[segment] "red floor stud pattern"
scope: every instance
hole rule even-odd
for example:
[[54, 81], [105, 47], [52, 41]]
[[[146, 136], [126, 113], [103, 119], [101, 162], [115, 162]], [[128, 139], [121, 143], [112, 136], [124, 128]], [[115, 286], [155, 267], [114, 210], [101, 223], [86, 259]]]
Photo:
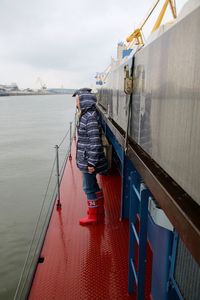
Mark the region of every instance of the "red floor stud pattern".
[[99, 179], [104, 192], [105, 202], [105, 216], [103, 224], [92, 225], [85, 227], [79, 225], [79, 218], [86, 215], [86, 198], [82, 190], [82, 176], [75, 163], [75, 145], [73, 145], [73, 156], [71, 161], [68, 161], [61, 185], [61, 197], [62, 209], [58, 212], [55, 207], [45, 240], [41, 255], [45, 258], [44, 263], [38, 265], [29, 297], [30, 300], [59, 300], [66, 299], [73, 300], [86, 299], [91, 300], [122, 299], [135, 299], [127, 294], [128, 270], [128, 221], [120, 222], [119, 218], [120, 212], [121, 178], [117, 172], [107, 176], [101, 176]]

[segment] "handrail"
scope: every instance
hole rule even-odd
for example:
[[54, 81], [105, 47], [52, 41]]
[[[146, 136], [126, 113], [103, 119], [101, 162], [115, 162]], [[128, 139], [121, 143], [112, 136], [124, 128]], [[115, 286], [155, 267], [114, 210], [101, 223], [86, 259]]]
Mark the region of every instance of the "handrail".
[[[22, 271], [20, 277], [15, 294], [14, 299], [15, 300], [17, 296], [20, 289], [22, 280], [25, 272], [29, 257], [30, 257], [31, 250], [35, 239], [41, 217], [45, 202], [49, 187], [53, 172], [56, 160], [56, 158], [55, 157], [53, 164], [50, 175], [46, 190], [45, 194], [40, 211], [36, 224], [33, 234], [33, 236], [31, 240], [31, 244], [30, 244], [29, 248]], [[23, 292], [24, 285], [22, 286], [22, 290]]]
[[[19, 281], [14, 296], [14, 300], [20, 299], [26, 299], [27, 295], [29, 291], [31, 281], [34, 274], [37, 262], [38, 262], [45, 235], [48, 225], [53, 209], [56, 198], [60, 201], [59, 196], [59, 189], [62, 178], [67, 161], [71, 152], [71, 139], [76, 135], [72, 133], [72, 122], [70, 122], [69, 128], [59, 144], [56, 146], [58, 151], [61, 146], [62, 146], [64, 142], [68, 136], [67, 147], [67, 151], [65, 148], [64, 158], [61, 165], [60, 169], [57, 161], [59, 158], [59, 152], [57, 152], [53, 162], [50, 174], [45, 193], [42, 203], [40, 211], [38, 216], [33, 234], [24, 264], [21, 273]], [[47, 197], [50, 187], [51, 181], [53, 177], [54, 171], [57, 178], [57, 185], [54, 186], [53, 191], [50, 197], [50, 201], [48, 203], [48, 207], [46, 213], [44, 210], [47, 199]], [[45, 214], [44, 220], [42, 220], [42, 215]], [[74, 120], [74, 132], [75, 130], [75, 118]], [[57, 188], [57, 195], [56, 192], [56, 186]], [[54, 169], [56, 165], [56, 170]], [[39, 229], [41, 231], [38, 233]], [[39, 235], [37, 238], [37, 233]]]

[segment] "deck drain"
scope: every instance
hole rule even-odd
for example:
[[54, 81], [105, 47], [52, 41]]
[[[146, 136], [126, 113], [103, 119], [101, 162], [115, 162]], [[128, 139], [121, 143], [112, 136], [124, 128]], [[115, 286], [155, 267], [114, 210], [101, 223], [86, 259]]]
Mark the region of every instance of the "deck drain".
[[38, 262], [39, 263], [43, 263], [44, 261], [44, 257], [39, 257]]

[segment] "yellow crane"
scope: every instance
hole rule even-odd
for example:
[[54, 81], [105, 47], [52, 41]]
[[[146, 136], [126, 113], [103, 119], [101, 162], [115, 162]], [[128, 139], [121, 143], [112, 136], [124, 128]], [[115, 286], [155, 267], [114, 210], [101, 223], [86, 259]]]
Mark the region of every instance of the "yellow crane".
[[[147, 21], [148, 20], [160, 1], [161, 0], [156, 0], [152, 7], [148, 13], [147, 16], [139, 27], [134, 30], [133, 32], [126, 40], [129, 44], [128, 43], [128, 48], [129, 48], [134, 44], [140, 45], [144, 45], [142, 30]], [[169, 4], [174, 20], [177, 16], [176, 11], [176, 4], [175, 0], [165, 0], [164, 4], [153, 28], [152, 31], [153, 32], [160, 27], [162, 21], [165, 14], [166, 10]]]

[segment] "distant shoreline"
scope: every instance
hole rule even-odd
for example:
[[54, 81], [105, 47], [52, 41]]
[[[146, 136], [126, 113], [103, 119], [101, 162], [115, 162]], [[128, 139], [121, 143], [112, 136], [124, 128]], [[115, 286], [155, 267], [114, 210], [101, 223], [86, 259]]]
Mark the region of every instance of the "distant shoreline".
[[9, 96], [21, 96], [26, 95], [24, 96], [41, 95], [62, 95], [73, 94], [75, 89], [65, 88], [49, 88], [34, 90], [30, 89], [30, 88], [22, 90], [17, 87], [18, 88], [12, 89], [1, 89], [0, 87], [0, 97]]
[[36, 95], [34, 96], [39, 95], [45, 96], [50, 95], [68, 95], [72, 94], [72, 92], [58, 93], [59, 92], [55, 93], [57, 92], [43, 93], [37, 93], [39, 92], [35, 93], [34, 92], [32, 93], [24, 93], [20, 92], [18, 93], [14, 92], [16, 93], [9, 93], [1, 94], [0, 92], [0, 97], [15, 96], [31, 96]]

